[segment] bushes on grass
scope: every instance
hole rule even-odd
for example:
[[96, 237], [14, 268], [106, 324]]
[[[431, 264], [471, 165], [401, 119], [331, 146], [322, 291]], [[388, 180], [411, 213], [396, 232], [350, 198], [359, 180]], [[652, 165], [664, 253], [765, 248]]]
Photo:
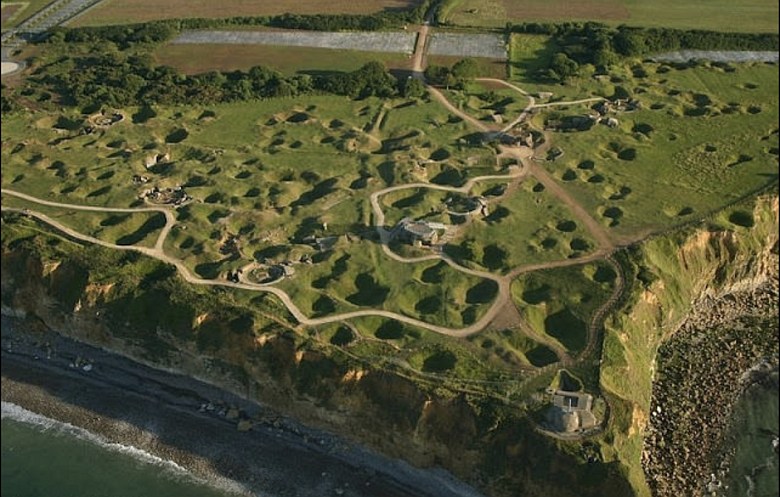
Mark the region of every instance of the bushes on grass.
[[621, 56], [639, 56], [647, 54], [684, 49], [715, 50], [767, 50], [776, 51], [780, 46], [780, 38], [777, 34], [767, 33], [732, 33], [698, 30], [682, 30], [666, 28], [648, 28], [621, 26], [613, 28], [603, 24], [591, 22], [581, 23], [573, 22], [558, 23], [539, 23], [507, 24], [507, 30], [511, 32], [548, 35], [552, 37], [556, 45], [561, 47], [561, 52], [555, 55], [550, 64], [548, 76], [552, 79], [562, 81], [577, 74], [579, 67], [589, 64], [599, 67], [607, 67], [618, 62]]

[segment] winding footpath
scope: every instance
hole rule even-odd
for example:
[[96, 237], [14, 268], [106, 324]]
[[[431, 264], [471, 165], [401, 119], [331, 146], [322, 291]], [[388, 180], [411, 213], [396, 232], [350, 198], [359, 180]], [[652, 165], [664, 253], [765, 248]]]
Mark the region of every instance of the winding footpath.
[[[0, 193], [45, 206], [73, 210], [112, 213], [162, 213], [166, 221], [152, 248], [135, 245], [118, 245], [78, 232], [42, 213], [29, 209], [2, 207], [2, 211], [22, 213], [49, 225], [74, 239], [118, 250], [133, 250], [174, 266], [188, 283], [271, 293], [279, 299], [298, 323], [305, 326], [313, 326], [343, 322], [354, 318], [371, 316], [383, 317], [452, 337], [466, 337], [484, 330], [508, 306], [513, 306], [510, 289], [512, 280], [519, 275], [534, 271], [583, 264], [607, 258], [615, 248], [605, 229], [541, 167], [530, 160], [534, 153], [531, 148], [500, 146], [501, 155], [514, 158], [521, 165], [502, 175], [489, 175], [472, 178], [460, 187], [423, 183], [414, 183], [392, 186], [372, 193], [370, 197], [374, 226], [385, 254], [398, 262], [410, 264], [438, 260], [465, 274], [494, 281], [499, 289], [491, 305], [477, 321], [463, 328], [454, 328], [433, 324], [405, 315], [380, 309], [365, 309], [316, 318], [306, 316], [285, 291], [275, 286], [278, 281], [266, 283], [204, 279], [194, 275], [182, 261], [166, 254], [163, 246], [176, 221], [173, 208], [163, 207], [116, 208], [70, 204], [49, 201], [9, 189], [1, 189]], [[410, 258], [401, 256], [389, 249], [390, 234], [385, 227], [385, 217], [380, 201], [381, 196], [401, 190], [422, 188], [468, 194], [477, 182], [495, 180], [519, 181], [527, 176], [534, 177], [571, 210], [577, 219], [584, 224], [599, 246], [595, 252], [576, 258], [519, 266], [502, 275], [474, 269], [462, 265], [440, 250], [425, 256]], [[478, 78], [478, 80], [504, 85], [515, 90], [529, 99], [529, 103], [517, 118], [499, 130], [493, 129], [452, 105], [441, 91], [431, 86], [427, 87], [430, 94], [446, 108], [480, 131], [505, 133], [525, 120], [534, 108], [548, 106], [553, 104], [537, 105], [532, 97], [522, 89], [506, 81], [490, 78]], [[521, 329], [535, 340], [551, 348], [565, 365], [572, 361], [566, 350], [555, 340], [532, 330], [527, 323], [521, 322]], [[416, 74], [421, 74], [423, 54], [428, 25], [421, 28], [414, 64]], [[595, 329], [593, 323], [602, 318], [620, 293], [617, 288], [609, 301], [595, 313], [589, 328]], [[595, 344], [595, 333], [589, 330], [588, 347], [579, 355], [586, 356]], [[555, 106], [583, 103], [601, 99], [585, 99], [572, 102], [556, 102]]]

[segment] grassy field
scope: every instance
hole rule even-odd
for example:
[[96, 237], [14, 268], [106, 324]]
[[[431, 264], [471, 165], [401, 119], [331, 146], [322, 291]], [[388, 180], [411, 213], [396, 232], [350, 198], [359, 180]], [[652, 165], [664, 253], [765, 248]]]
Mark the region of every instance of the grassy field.
[[73, 24], [77, 26], [89, 26], [132, 23], [163, 19], [190, 18], [215, 18], [276, 15], [285, 13], [300, 14], [367, 14], [389, 9], [395, 10], [412, 8], [419, 3], [415, 0], [365, 0], [360, 2], [339, 0], [335, 1], [311, 0], [279, 0], [271, 2], [263, 0], [227, 0], [219, 3], [209, 0], [169, 0], [161, 3], [151, 0], [107, 0], [77, 19]]
[[487, 330], [470, 339], [473, 343], [481, 348], [486, 360], [493, 364], [506, 365], [542, 367], [560, 360], [553, 350], [529, 337], [517, 329]]
[[[484, 82], [472, 82], [463, 90], [445, 90], [444, 93], [449, 101], [465, 112], [480, 120], [490, 123], [499, 124], [507, 124], [519, 115], [528, 104], [528, 99], [516, 91], [505, 87]], [[495, 120], [494, 115], [499, 115], [500, 122]]]
[[[621, 123], [614, 129], [599, 124], [586, 131], [553, 133], [550, 140], [566, 154], [553, 162], [547, 161], [544, 166], [557, 177], [572, 194], [620, 238], [663, 229], [706, 215], [777, 180], [778, 141], [777, 126], [778, 117], [777, 70], [774, 65], [752, 64], [675, 69], [657, 64], [644, 64], [614, 75], [605, 94], [617, 87], [625, 88], [642, 103], [642, 110], [613, 114]], [[584, 105], [562, 110], [549, 110], [535, 117], [535, 124], [542, 127], [543, 121], [586, 114], [587, 109]]]
[[107, 213], [72, 210], [46, 206], [3, 194], [3, 205], [22, 209], [26, 208], [40, 212], [60, 223], [79, 232], [107, 242], [122, 245], [136, 245], [146, 247], [153, 247], [159, 233], [165, 223], [163, 214], [147, 213]]
[[18, 25], [42, 9], [54, 0], [30, 0], [18, 2], [14, 1], [8, 2], [2, 2], [2, 29], [12, 28]]
[[455, 270], [443, 263], [431, 262], [411, 265], [397, 262], [384, 255], [376, 243], [368, 241], [354, 241], [350, 243], [339, 243], [334, 250], [316, 257], [317, 263], [310, 265], [296, 265], [296, 276], [281, 283], [280, 287], [286, 290], [301, 309], [308, 314], [317, 316], [366, 308], [382, 308], [427, 321], [448, 326], [460, 327], [473, 323], [482, 315], [496, 294], [496, 286]]
[[[482, 391], [494, 393], [498, 387], [505, 396], [514, 387], [524, 385], [531, 377], [526, 376], [529, 365], [524, 356], [506, 345], [507, 338], [495, 338], [493, 332], [464, 340], [456, 340], [410, 326], [375, 318], [354, 319], [352, 329], [334, 325], [318, 328], [317, 335], [320, 340], [339, 345], [347, 352], [370, 362], [376, 366], [383, 365], [412, 375], [419, 380], [432, 381], [435, 386], [466, 387], [472, 391]], [[529, 341], [529, 349], [533, 349], [533, 342]], [[503, 332], [508, 336], [511, 332]]]
[[518, 23], [540, 21], [556, 22], [573, 21], [598, 21], [616, 25], [620, 24], [685, 29], [702, 29], [720, 31], [755, 32], [778, 32], [778, 3], [771, 0], [694, 0], [683, 2], [668, 0], [590, 0], [579, 2], [562, 0], [448, 0], [443, 9], [443, 19], [449, 24], [485, 27], [503, 27], [507, 21]]
[[[368, 194], [375, 189], [398, 181], [388, 159], [406, 157], [407, 151], [393, 149], [396, 139], [383, 137], [410, 133], [404, 115], [414, 105], [393, 110], [375, 98], [357, 101], [331, 96], [309, 98], [305, 106], [286, 99], [208, 107], [125, 109], [125, 120], [87, 135], [80, 131], [90, 118], [76, 113], [16, 115], [2, 122], [4, 136], [18, 136], [3, 143], [3, 186], [46, 198], [75, 203], [118, 207], [140, 205], [137, 197], [141, 190], [182, 186], [196, 201], [178, 210], [177, 225], [166, 241], [166, 252], [183, 260], [194, 273], [205, 278], [218, 278], [253, 261], [296, 262], [305, 255], [315, 263], [296, 265], [296, 276], [282, 283], [305, 312], [316, 315], [364, 307], [385, 308], [433, 322], [459, 327], [479, 319], [496, 291], [446, 266], [433, 269], [391, 262], [369, 238], [373, 236]], [[137, 219], [106, 231], [101, 215], [61, 213], [64, 224], [114, 242], [111, 233], [126, 230], [129, 235], [147, 229], [140, 242], [152, 241], [151, 228]], [[334, 251], [319, 252], [304, 240], [309, 236], [337, 238]], [[143, 164], [150, 155], [170, 153], [170, 161], [147, 168]], [[423, 137], [415, 153], [425, 157], [433, 152], [433, 139]], [[452, 144], [462, 130], [458, 125], [437, 131]], [[467, 162], [469, 147], [449, 153], [450, 163]], [[241, 245], [237, 252], [225, 253], [225, 242], [235, 236]], [[383, 131], [380, 116], [390, 113], [395, 117], [387, 134]], [[148, 183], [135, 184], [132, 176], [147, 176]], [[388, 155], [373, 153], [385, 149]], [[482, 167], [475, 163], [474, 174]]]
[[157, 64], [170, 66], [186, 74], [197, 74], [215, 70], [222, 71], [245, 70], [258, 65], [267, 66], [285, 74], [305, 73], [312, 74], [335, 71], [353, 71], [371, 61], [379, 61], [392, 70], [410, 70], [410, 58], [402, 54], [398, 54], [300, 47], [257, 45], [183, 44], [169, 44], [158, 48], [154, 55]]
[[595, 245], [585, 230], [575, 222], [567, 209], [559, 204], [555, 198], [534, 181], [524, 181], [520, 188], [490, 206], [491, 213], [486, 217], [474, 216], [469, 224], [463, 228], [462, 236], [446, 246], [445, 250], [457, 260], [492, 271], [505, 272], [512, 268], [524, 265], [573, 257], [592, 251]]
[[557, 341], [569, 351], [577, 352], [585, 346], [587, 339], [587, 331], [592, 315], [610, 296], [614, 288], [616, 272], [609, 264], [599, 262], [591, 264], [546, 270], [522, 275], [514, 281], [511, 289], [513, 299], [523, 317], [537, 333], [548, 336]]

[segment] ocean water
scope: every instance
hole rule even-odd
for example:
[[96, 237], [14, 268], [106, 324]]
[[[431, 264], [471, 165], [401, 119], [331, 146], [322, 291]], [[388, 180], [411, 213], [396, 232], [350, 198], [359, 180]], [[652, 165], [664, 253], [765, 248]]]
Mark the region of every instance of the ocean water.
[[730, 497], [778, 497], [780, 480], [780, 456], [772, 442], [778, 439], [780, 412], [780, 395], [776, 379], [774, 384], [753, 387], [740, 400], [735, 408], [735, 456], [732, 465], [728, 490], [726, 494]]
[[2, 402], [2, 449], [0, 483], [3, 497], [224, 497], [240, 495], [240, 489], [230, 482], [206, 483], [197, 479], [181, 467], [135, 448], [107, 442], [101, 438], [82, 429], [44, 417], [7, 402]]

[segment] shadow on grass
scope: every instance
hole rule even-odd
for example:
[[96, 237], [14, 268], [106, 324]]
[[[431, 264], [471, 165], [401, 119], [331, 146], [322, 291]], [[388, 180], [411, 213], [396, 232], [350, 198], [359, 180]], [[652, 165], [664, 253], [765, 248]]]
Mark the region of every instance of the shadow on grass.
[[133, 245], [138, 243], [145, 239], [148, 235], [154, 231], [162, 229], [166, 223], [164, 214], [155, 214], [134, 232], [120, 237], [116, 242], [117, 245]]
[[370, 273], [360, 273], [355, 279], [355, 284], [357, 288], [357, 292], [347, 297], [347, 301], [355, 305], [362, 306], [381, 306], [389, 293], [389, 288], [383, 286], [376, 281]]
[[586, 344], [587, 334], [586, 323], [576, 316], [568, 309], [564, 309], [546, 317], [544, 324], [546, 333], [560, 341], [563, 346], [572, 351], [580, 351]]

